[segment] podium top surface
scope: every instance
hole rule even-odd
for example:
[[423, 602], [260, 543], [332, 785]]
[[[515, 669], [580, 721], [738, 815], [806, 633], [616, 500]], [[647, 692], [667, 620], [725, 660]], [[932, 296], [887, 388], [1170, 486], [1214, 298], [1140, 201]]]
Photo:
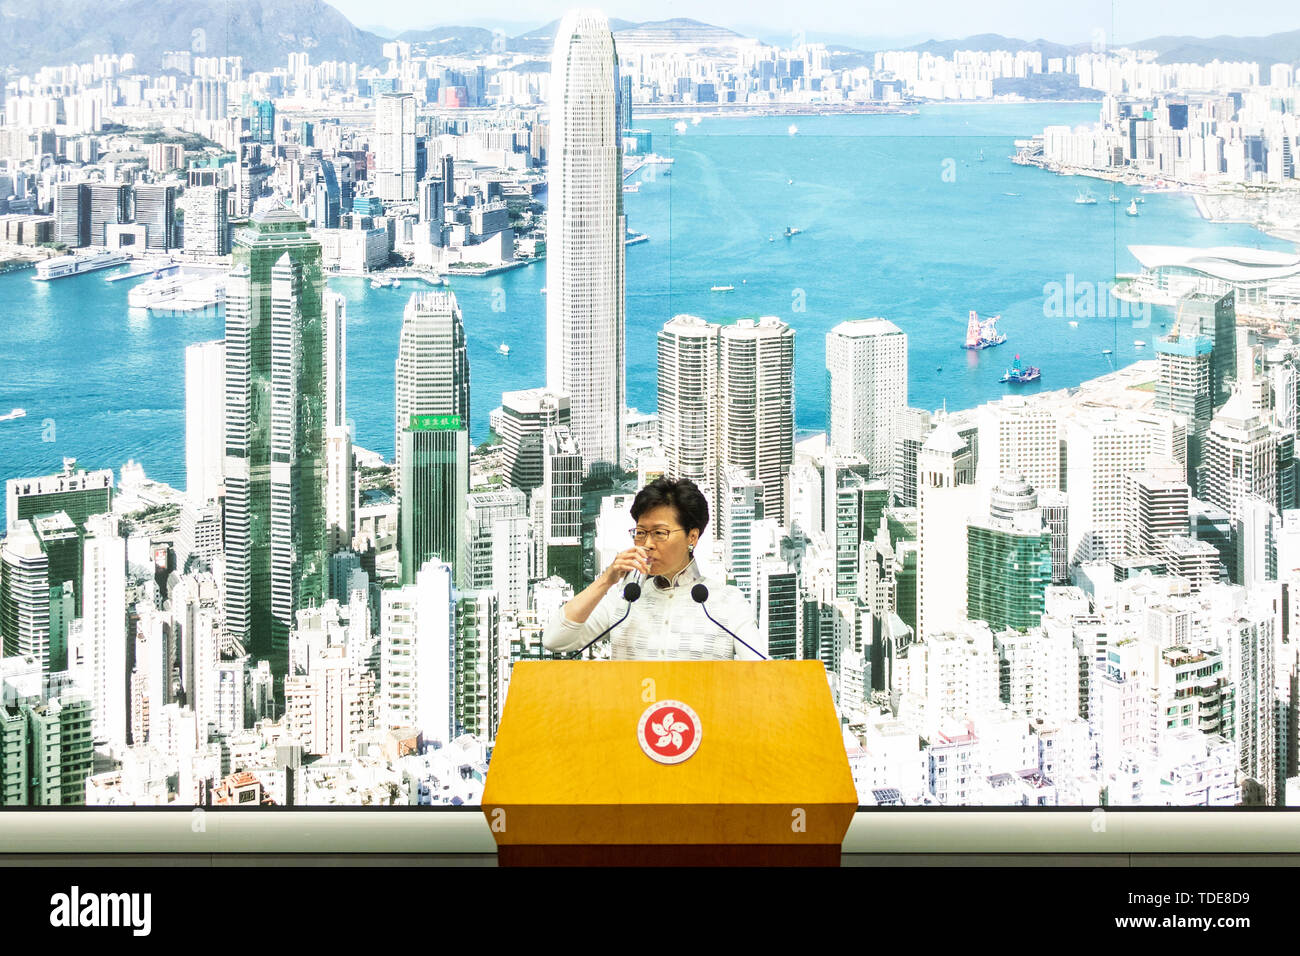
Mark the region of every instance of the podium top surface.
[[[534, 661], [515, 664], [483, 798], [484, 807], [713, 806], [805, 805], [856, 807], [857, 797], [823, 665], [818, 661]], [[677, 701], [686, 707], [662, 708], [664, 701]], [[680, 738], [667, 741], [675, 727]]]

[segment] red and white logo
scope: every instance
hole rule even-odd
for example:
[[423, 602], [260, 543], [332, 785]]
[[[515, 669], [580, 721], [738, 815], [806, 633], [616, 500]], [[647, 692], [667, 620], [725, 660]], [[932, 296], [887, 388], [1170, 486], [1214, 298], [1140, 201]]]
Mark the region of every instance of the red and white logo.
[[682, 702], [674, 700], [663, 700], [650, 705], [641, 716], [638, 727], [638, 738], [641, 748], [652, 759], [663, 764], [676, 764], [684, 761], [695, 753], [702, 738], [702, 724], [694, 710]]

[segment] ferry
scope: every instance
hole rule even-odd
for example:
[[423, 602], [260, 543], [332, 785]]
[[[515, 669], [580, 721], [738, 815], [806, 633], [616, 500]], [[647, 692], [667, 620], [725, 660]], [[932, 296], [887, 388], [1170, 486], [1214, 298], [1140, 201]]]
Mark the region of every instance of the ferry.
[[1090, 205], [1097, 204], [1097, 200], [1087, 189], [1078, 194], [1074, 202], [1081, 205]]
[[26, 410], [22, 408], [13, 408], [9, 413], [0, 415], [0, 421], [5, 421], [18, 419], [26, 416]]
[[1011, 368], [1006, 371], [1000, 381], [1004, 383], [1021, 384], [1038, 380], [1041, 376], [1041, 370], [1035, 366], [1021, 366], [1020, 357], [1017, 353]]
[[92, 252], [50, 258], [35, 265], [35, 278], [44, 281], [90, 272], [123, 264], [129, 261], [130, 256], [125, 253], [108, 250], [101, 250]]
[[785, 238], [790, 238], [801, 233], [803, 230], [800, 228], [787, 226], [784, 232]]
[[1135, 348], [1144, 348], [1146, 344], [1144, 340], [1135, 340], [1133, 344]]
[[1137, 207], [1136, 200], [1130, 202], [1129, 206], [1126, 209], [1126, 214], [1131, 217], [1136, 217], [1139, 213]]
[[727, 292], [734, 291], [734, 285], [715, 285], [710, 288], [710, 292]]
[[1007, 336], [997, 330], [996, 323], [1000, 317], [995, 315], [986, 320], [981, 321], [976, 310], [970, 310], [966, 339], [963, 347], [968, 350], [979, 350], [1004, 344], [1007, 340]]
[[498, 353], [504, 356], [508, 356], [510, 351], [509, 345], [503, 342], [497, 348]]
[[185, 284], [186, 279], [178, 274], [163, 276], [156, 274], [154, 277], [130, 289], [128, 293], [128, 307], [133, 308], [157, 308], [165, 306], [177, 297]]

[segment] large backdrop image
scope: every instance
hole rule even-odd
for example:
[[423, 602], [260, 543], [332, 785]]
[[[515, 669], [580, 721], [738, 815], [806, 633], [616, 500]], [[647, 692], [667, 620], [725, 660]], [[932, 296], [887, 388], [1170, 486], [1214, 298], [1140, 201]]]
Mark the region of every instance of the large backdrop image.
[[[861, 806], [1291, 806], [1300, 804], [1298, 598], [1300, 576], [1300, 33], [1295, 12], [1265, 7], [1174, 14], [1153, 0], [1032, 11], [1003, 0], [870, 11], [830, 0], [803, 9], [721, 0], [569, 10], [562, 2], [486, 0], [455, 23], [412, 1], [118, 0], [109, 19], [89, 0], [53, 0], [0, 13], [0, 453], [0, 806], [454, 806], [479, 803], [518, 661], [747, 656], [696, 602], [680, 648], [634, 620], [578, 653], [550, 649], [628, 569], [619, 556], [649, 544], [643, 615], [667, 589], [709, 580], [717, 611], [769, 658], [822, 662]], [[691, 480], [707, 509], [703, 527], [648, 526], [631, 512], [636, 493], [658, 477]]]

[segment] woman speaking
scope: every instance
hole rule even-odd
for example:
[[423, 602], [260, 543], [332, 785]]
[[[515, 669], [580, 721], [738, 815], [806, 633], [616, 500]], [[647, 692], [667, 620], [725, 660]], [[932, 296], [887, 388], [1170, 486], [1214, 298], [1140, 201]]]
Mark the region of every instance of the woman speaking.
[[[701, 575], [693, 557], [694, 548], [709, 519], [707, 500], [692, 480], [659, 478], [646, 485], [635, 497], [630, 511], [635, 527], [629, 530], [633, 546], [620, 553], [595, 581], [558, 611], [547, 627], [542, 642], [549, 651], [580, 650], [625, 616], [610, 632], [612, 659], [667, 659], [676, 660], [763, 659], [767, 647], [758, 630], [752, 609], [738, 588]], [[643, 576], [640, 596], [615, 586], [631, 573]]]

